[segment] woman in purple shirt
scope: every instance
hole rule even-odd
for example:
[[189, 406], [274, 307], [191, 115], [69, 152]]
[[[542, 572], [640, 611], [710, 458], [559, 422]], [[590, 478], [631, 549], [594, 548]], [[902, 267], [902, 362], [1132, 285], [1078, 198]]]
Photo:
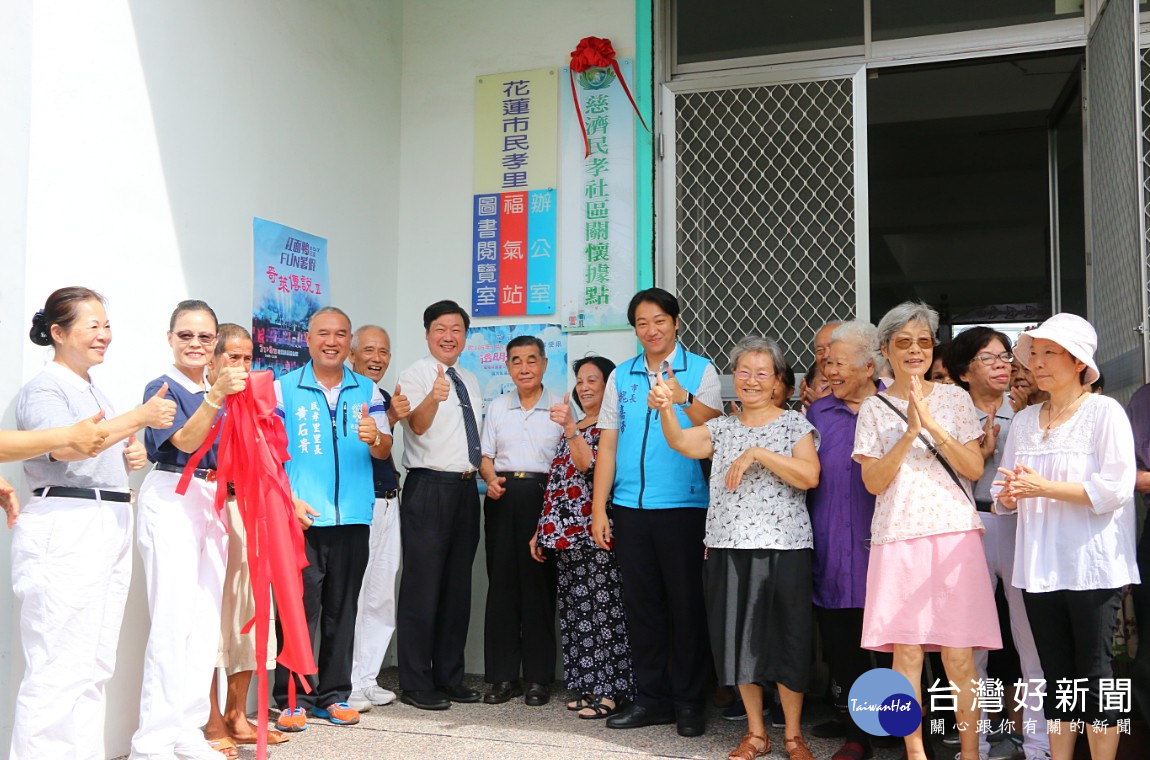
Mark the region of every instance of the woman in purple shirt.
[[[858, 320], [843, 323], [834, 330], [824, 371], [832, 393], [814, 402], [808, 410], [808, 419], [818, 432], [823, 444], [818, 451], [822, 474], [819, 486], [806, 492], [814, 536], [813, 579], [813, 599], [823, 644], [823, 651], [832, 676], [841, 690], [839, 704], [844, 704], [854, 680], [871, 667], [870, 654], [860, 647], [869, 552], [868, 540], [876, 500], [863, 485], [860, 465], [852, 460], [858, 411], [863, 401], [876, 392], [875, 359], [878, 349], [878, 332], [872, 324]], [[848, 718], [843, 722], [846, 733], [845, 743], [834, 755], [835, 760], [860, 760], [871, 755], [870, 736]]]

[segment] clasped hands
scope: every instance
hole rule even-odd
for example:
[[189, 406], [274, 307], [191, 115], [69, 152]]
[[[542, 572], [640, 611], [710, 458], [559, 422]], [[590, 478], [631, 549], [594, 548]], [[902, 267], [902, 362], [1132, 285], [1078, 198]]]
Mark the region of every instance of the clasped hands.
[[1003, 479], [994, 481], [993, 485], [1001, 487], [996, 500], [1005, 508], [1009, 510], [1017, 510], [1017, 502], [1021, 499], [1038, 497], [1043, 496], [1050, 482], [1038, 474], [1034, 469], [1023, 463], [1018, 463], [1013, 470], [999, 467], [997, 471], [1003, 475]]

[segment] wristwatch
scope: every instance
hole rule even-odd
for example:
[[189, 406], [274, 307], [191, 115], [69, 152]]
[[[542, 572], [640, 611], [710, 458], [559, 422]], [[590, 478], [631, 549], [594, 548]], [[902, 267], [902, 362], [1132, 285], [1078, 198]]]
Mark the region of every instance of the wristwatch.
[[686, 401], [679, 405], [681, 406], [688, 407], [694, 403], [695, 398], [693, 394], [689, 391], [687, 391]]

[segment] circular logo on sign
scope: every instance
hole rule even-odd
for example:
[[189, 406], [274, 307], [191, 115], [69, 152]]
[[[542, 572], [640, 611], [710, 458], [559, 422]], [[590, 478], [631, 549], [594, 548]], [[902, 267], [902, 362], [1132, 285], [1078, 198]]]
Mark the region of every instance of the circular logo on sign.
[[854, 682], [848, 697], [848, 708], [851, 716], [857, 726], [871, 735], [904, 737], [914, 732], [921, 725], [922, 715], [921, 708], [914, 696], [914, 690], [907, 678], [894, 670], [883, 668], [875, 668], [865, 673]]
[[608, 88], [615, 79], [615, 74], [613, 69], [608, 67], [591, 67], [578, 74], [578, 79], [580, 86], [584, 89], [596, 90]]

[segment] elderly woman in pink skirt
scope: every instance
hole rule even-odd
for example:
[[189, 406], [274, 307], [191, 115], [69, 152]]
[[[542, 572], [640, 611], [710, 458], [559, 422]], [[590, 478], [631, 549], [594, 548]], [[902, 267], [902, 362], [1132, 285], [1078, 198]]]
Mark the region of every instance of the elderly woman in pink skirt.
[[[982, 525], [971, 495], [971, 481], [980, 478], [984, 466], [978, 443], [982, 434], [970, 396], [957, 386], [930, 382], [924, 379], [932, 364], [939, 315], [925, 304], [906, 302], [889, 311], [878, 325], [881, 352], [891, 365], [894, 381], [887, 389], [866, 400], [859, 410], [853, 458], [860, 463], [866, 490], [876, 495], [861, 644], [864, 648], [893, 653], [893, 668], [907, 677], [921, 702], [920, 683], [924, 651], [940, 651], [948, 680], [957, 687], [957, 722], [961, 728], [961, 760], [979, 760], [972, 679], [977, 678], [972, 649], [998, 649], [1001, 641], [994, 598], [982, 547]], [[908, 759], [926, 758], [921, 729], [905, 738]]]

